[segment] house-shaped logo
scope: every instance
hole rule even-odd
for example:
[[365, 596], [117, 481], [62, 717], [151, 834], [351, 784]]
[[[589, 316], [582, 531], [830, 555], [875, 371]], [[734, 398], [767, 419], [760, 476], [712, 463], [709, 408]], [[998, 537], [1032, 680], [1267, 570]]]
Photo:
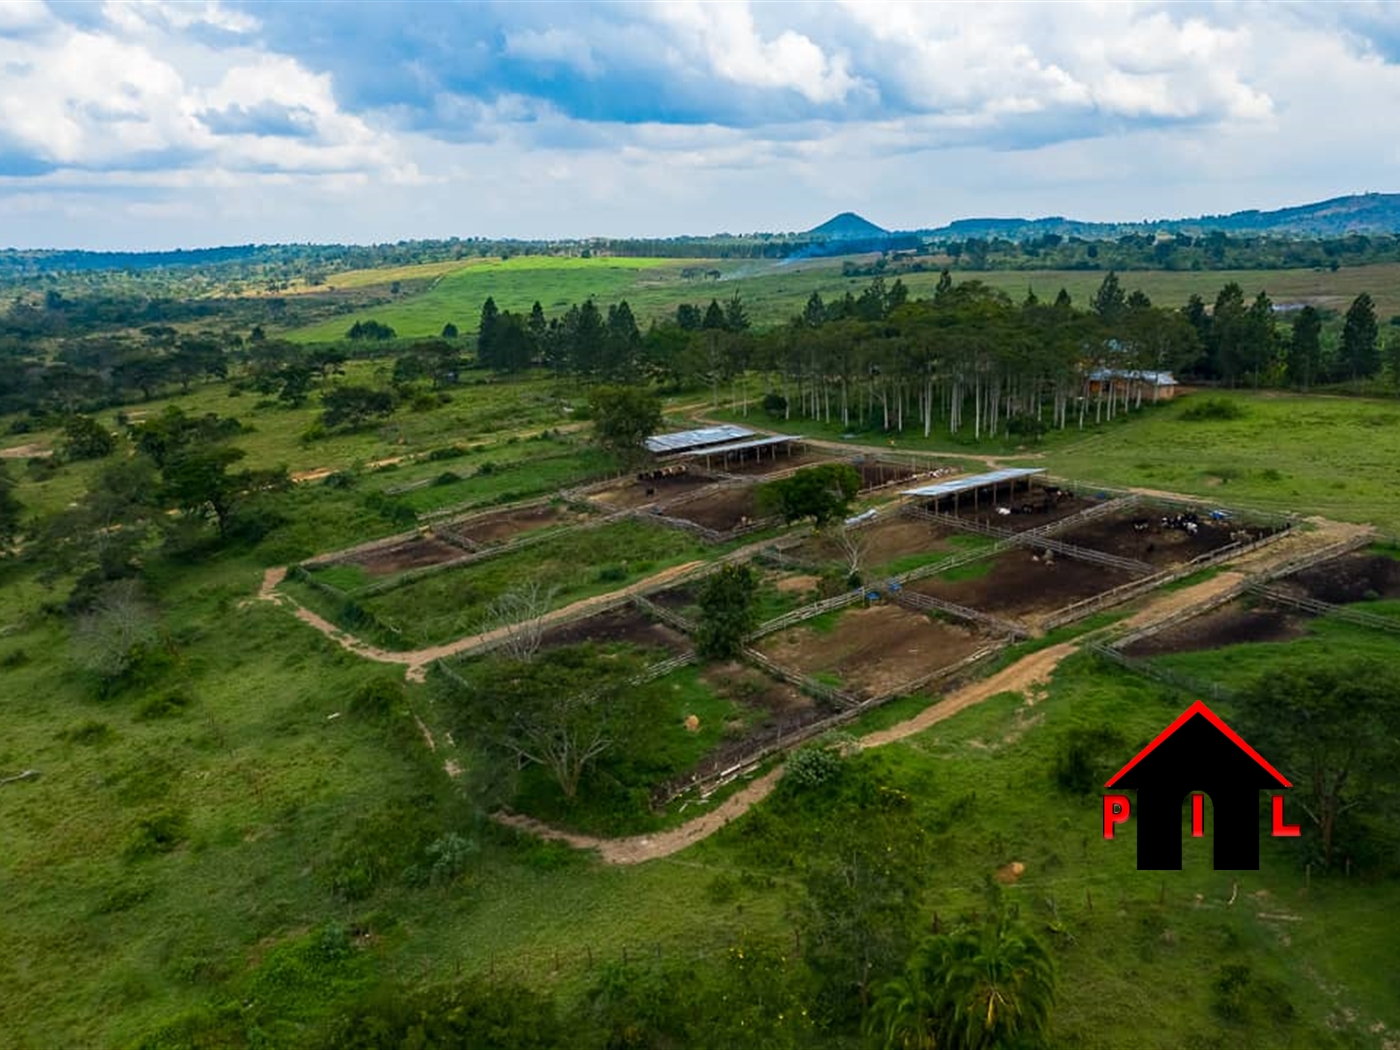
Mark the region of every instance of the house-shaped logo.
[[[1291, 787], [1291, 783], [1204, 704], [1198, 700], [1111, 778], [1104, 786], [1137, 789], [1137, 865], [1140, 870], [1180, 870], [1182, 866], [1182, 804], [1187, 795], [1200, 791], [1211, 798], [1213, 817], [1214, 869], [1259, 869], [1258, 791]], [[1131, 811], [1127, 795], [1106, 795], [1104, 801], [1104, 838], [1113, 839], [1113, 827], [1127, 820]], [[1299, 827], [1283, 825], [1283, 795], [1273, 796], [1273, 835], [1283, 837], [1299, 835]], [[1204, 836], [1204, 797], [1194, 793], [1192, 835]]]

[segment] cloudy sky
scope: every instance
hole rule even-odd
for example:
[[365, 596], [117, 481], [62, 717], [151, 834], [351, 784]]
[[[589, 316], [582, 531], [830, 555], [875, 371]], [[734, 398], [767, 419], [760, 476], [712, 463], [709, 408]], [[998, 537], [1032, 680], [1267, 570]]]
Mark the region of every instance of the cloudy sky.
[[272, 241], [376, 241], [435, 236], [618, 236], [804, 229], [848, 208], [892, 229], [931, 226], [967, 216], [1052, 214], [1123, 220], [1277, 207], [1351, 192], [1400, 190], [1400, 4], [1251, 4], [741, 3], [277, 3], [0, 0], [0, 245], [147, 248]]

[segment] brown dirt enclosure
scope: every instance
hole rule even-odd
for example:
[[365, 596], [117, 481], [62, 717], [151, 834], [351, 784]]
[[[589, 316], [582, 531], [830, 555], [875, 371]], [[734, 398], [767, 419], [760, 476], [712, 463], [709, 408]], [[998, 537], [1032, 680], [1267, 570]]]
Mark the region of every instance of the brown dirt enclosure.
[[[994, 615], [1032, 621], [1075, 602], [1094, 596], [1131, 581], [1136, 576], [1123, 571], [1062, 556], [1045, 561], [1034, 550], [1021, 548], [1002, 553], [991, 560], [990, 570], [979, 576], [950, 580], [934, 576], [909, 585], [911, 590]], [[954, 573], [965, 573], [969, 566]]]
[[813, 677], [836, 676], [844, 689], [861, 697], [882, 696], [912, 681], [965, 658], [988, 643], [987, 636], [964, 626], [934, 620], [891, 603], [864, 608], [854, 608], [842, 613], [835, 625], [826, 629], [800, 624], [759, 641], [758, 649], [780, 665]]
[[381, 547], [345, 557], [341, 563], [357, 566], [373, 577], [385, 577], [409, 570], [438, 564], [468, 554], [462, 548], [431, 536], [413, 537], [392, 546]]

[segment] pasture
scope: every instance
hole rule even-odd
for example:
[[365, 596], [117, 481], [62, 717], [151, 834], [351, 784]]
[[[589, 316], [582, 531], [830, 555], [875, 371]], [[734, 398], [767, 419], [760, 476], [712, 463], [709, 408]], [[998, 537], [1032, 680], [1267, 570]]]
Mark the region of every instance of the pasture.
[[[482, 303], [490, 295], [501, 309], [527, 313], [537, 299], [549, 317], [593, 296], [602, 306], [626, 298], [643, 329], [650, 321], [674, 317], [676, 305], [726, 299], [737, 292], [743, 297], [752, 323], [764, 327], [783, 323], [800, 311], [814, 290], [828, 302], [867, 287], [871, 278], [843, 276], [842, 265], [850, 256], [794, 262], [679, 260], [621, 257], [518, 256], [507, 260], [464, 260], [454, 269], [433, 263], [429, 288], [394, 301], [286, 333], [298, 342], [338, 341], [355, 321], [374, 320], [391, 325], [402, 338], [435, 337], [449, 321], [465, 334], [475, 331]], [[1126, 291], [1140, 289], [1158, 305], [1183, 306], [1191, 294], [1198, 294], [1210, 304], [1227, 281], [1239, 282], [1248, 300], [1264, 289], [1279, 304], [1309, 304], [1341, 313], [1360, 292], [1371, 293], [1382, 321], [1400, 313], [1400, 264], [1388, 263], [1337, 270], [1129, 271], [1119, 275]], [[979, 280], [1021, 301], [1030, 290], [1048, 302], [1064, 287], [1076, 304], [1086, 304], [1104, 279], [1104, 271], [957, 271], [955, 280]], [[898, 275], [914, 297], [931, 296], [940, 274], [935, 269]], [[707, 276], [712, 270], [722, 273], [719, 281]]]
[[[843, 760], [838, 778], [819, 790], [790, 784], [676, 857], [623, 868], [498, 827], [482, 816], [503, 803], [584, 833], [654, 833], [709, 810], [725, 796], [689, 797], [653, 813], [647, 792], [778, 725], [813, 718], [822, 702], [746, 663], [692, 664], [634, 688], [646, 717], [603, 764], [586, 804], [571, 805], [537, 768], [502, 774], [469, 703], [347, 652], [269, 603], [253, 601], [263, 568], [406, 530], [402, 515], [447, 511], [434, 527], [485, 549], [539, 531], [547, 540], [358, 598], [373, 640], [402, 648], [439, 643], [489, 625], [491, 602], [524, 580], [558, 585], [553, 605], [611, 593], [669, 567], [714, 559], [732, 548], [639, 520], [578, 529], [578, 512], [547, 498], [610, 467], [572, 430], [555, 384], [529, 380], [458, 387], [450, 403], [363, 432], [303, 443], [314, 409], [261, 405], [218, 384], [136, 409], [234, 413], [255, 429], [235, 440], [254, 467], [284, 463], [307, 478], [277, 499], [290, 520], [257, 546], [187, 562], [151, 553], [150, 580], [168, 659], [156, 679], [99, 700], [77, 634], [58, 611], [70, 579], [41, 580], [28, 566], [0, 563], [0, 664], [5, 679], [0, 775], [35, 768], [41, 776], [0, 787], [7, 952], [0, 956], [0, 1041], [20, 1045], [319, 1045], [331, 1019], [393, 978], [424, 983], [478, 975], [514, 978], [578, 1005], [607, 963], [712, 965], [750, 936], [793, 945], [812, 892], [830, 859], [898, 848], [915, 886], [901, 907], [911, 932], [985, 906], [987, 880], [1015, 861], [1025, 869], [1000, 892], [1051, 942], [1064, 976], [1050, 1038], [1054, 1045], [1161, 1047], [1239, 1045], [1383, 1048], [1375, 1026], [1400, 1027], [1393, 982], [1400, 958], [1383, 916], [1400, 906], [1395, 881], [1314, 873], [1306, 896], [1301, 857], [1269, 840], [1259, 873], [1212, 872], [1209, 842], [1187, 841], [1185, 871], [1168, 876], [1135, 871], [1132, 833], [1108, 844], [1098, 836], [1098, 797], [1065, 791], [1052, 772], [1070, 731], [1111, 727], [1125, 756], [1155, 735], [1188, 699], [1170, 688], [1083, 654], [1062, 662], [1046, 684], [990, 698], [920, 733]], [[1068, 476], [1195, 492], [1209, 500], [1400, 523], [1392, 482], [1400, 430], [1384, 402], [1236, 394], [1248, 408], [1241, 421], [1186, 422], [1175, 404], [1048, 445], [1037, 460]], [[988, 641], [982, 630], [885, 603], [829, 613], [769, 636], [760, 647], [787, 669], [866, 694], [883, 692], [955, 662]], [[1324, 617], [1266, 614], [1246, 600], [1187, 624], [1139, 655], [1198, 679], [1239, 685], [1289, 652], [1323, 660], [1358, 652], [1388, 659], [1395, 637]], [[912, 587], [984, 612], [1030, 619], [1119, 582], [1111, 569], [1058, 556], [1049, 564], [1032, 548], [981, 559]], [[686, 651], [691, 640], [628, 605], [552, 628], [543, 647], [599, 646], [625, 670]], [[890, 516], [865, 529], [864, 572], [888, 576], [994, 542], [950, 525]], [[768, 619], [845, 588], [846, 553], [832, 537], [798, 527], [788, 555], [812, 568], [763, 569], [759, 610]], [[1282, 581], [1311, 595], [1384, 612], [1397, 598], [1394, 554], [1378, 547]], [[431, 537], [323, 570], [329, 583], [354, 592], [434, 564], [456, 546]], [[29, 505], [58, 508], [80, 491], [95, 465], [71, 464], [20, 486]], [[1133, 558], [1130, 514], [1064, 538]], [[921, 691], [844, 728], [856, 734], [892, 726], [942, 700]], [[1223, 1016], [1216, 991], [1224, 966], [1245, 967], [1254, 994], [1241, 1013]], [[615, 509], [652, 500], [630, 475], [589, 497]], [[452, 664], [485, 695], [498, 664], [490, 657]], [[288, 591], [334, 619], [344, 612], [311, 587], [289, 580]], [[694, 614], [694, 586], [652, 595], [670, 610]], [[1004, 662], [1071, 636], [1060, 632], [1005, 650]], [[333, 470], [352, 476], [347, 488], [322, 483]], [[351, 363], [352, 376], [373, 377], [375, 364]]]

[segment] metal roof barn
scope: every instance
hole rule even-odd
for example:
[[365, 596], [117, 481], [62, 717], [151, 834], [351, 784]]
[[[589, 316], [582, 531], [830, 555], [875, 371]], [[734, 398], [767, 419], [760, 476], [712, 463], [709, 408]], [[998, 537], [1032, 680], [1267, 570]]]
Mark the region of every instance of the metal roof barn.
[[648, 451], [658, 455], [676, 453], [700, 447], [735, 441], [753, 436], [755, 432], [740, 426], [727, 424], [667, 434], [655, 435], [646, 439], [645, 444]]
[[803, 440], [802, 436], [782, 435], [766, 437], [734, 442], [687, 451], [681, 454], [688, 457], [708, 456], [731, 453], [789, 443]]
[[901, 495], [923, 498], [940, 498], [1045, 473], [1045, 468], [1008, 468], [988, 473], [959, 478], [936, 484], [908, 490], [901, 490]]

